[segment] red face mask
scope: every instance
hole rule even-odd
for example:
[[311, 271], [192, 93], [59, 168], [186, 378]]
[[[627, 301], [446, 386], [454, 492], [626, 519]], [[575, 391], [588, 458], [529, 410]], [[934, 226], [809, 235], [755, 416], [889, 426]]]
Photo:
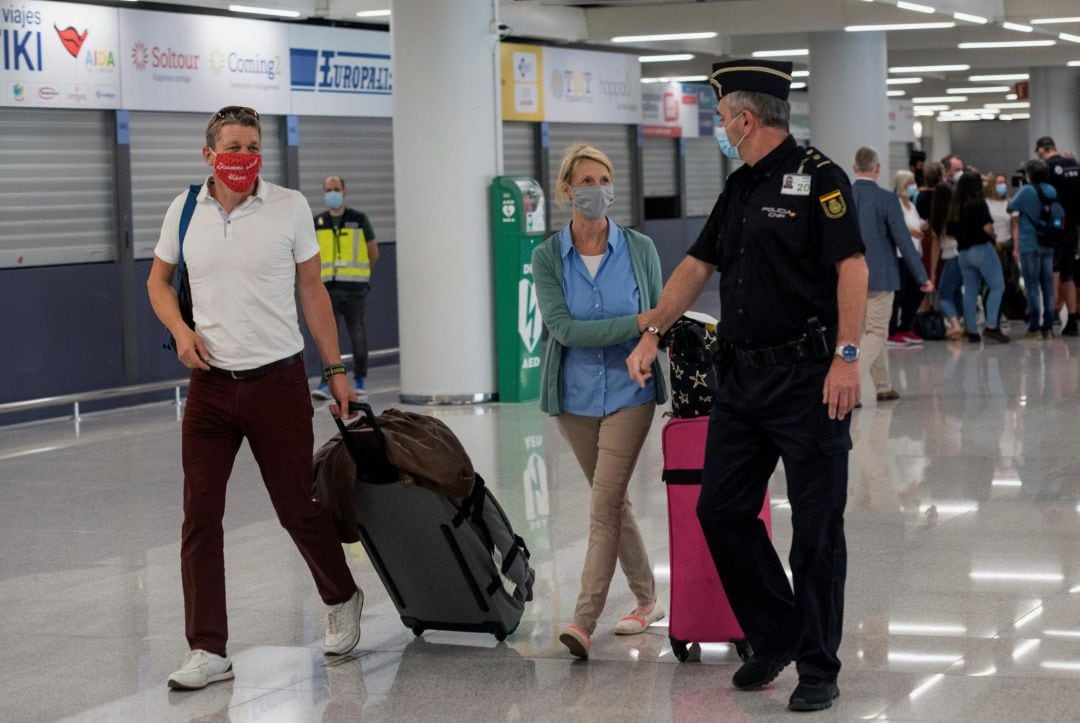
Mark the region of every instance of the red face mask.
[[251, 189], [254, 184], [260, 170], [262, 158], [261, 154], [223, 152], [216, 154], [214, 169], [215, 175], [230, 189], [238, 193], [242, 193]]

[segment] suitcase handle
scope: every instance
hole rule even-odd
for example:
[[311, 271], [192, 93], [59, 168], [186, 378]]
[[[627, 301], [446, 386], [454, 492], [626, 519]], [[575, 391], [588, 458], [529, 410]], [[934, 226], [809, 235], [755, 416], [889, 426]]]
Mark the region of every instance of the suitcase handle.
[[[350, 401], [349, 406], [350, 411], [363, 414], [367, 422], [377, 435], [380, 442], [385, 450], [385, 439], [372, 408], [368, 403]], [[339, 430], [341, 438], [354, 462], [359, 467], [362, 463], [364, 456], [354, 445], [353, 441], [348, 433], [346, 426], [340, 417], [332, 416]], [[368, 481], [374, 484], [391, 484], [397, 482], [397, 478], [378, 481], [369, 479]]]

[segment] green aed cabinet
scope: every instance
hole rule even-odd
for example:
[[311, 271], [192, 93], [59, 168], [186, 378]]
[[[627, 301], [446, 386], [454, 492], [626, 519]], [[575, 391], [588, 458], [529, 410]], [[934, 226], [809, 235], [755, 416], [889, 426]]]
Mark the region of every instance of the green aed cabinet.
[[495, 295], [498, 393], [500, 402], [524, 402], [538, 399], [540, 387], [541, 342], [543, 327], [532, 276], [531, 261], [533, 249], [545, 238], [545, 214], [543, 189], [534, 178], [499, 176], [493, 180], [491, 199], [493, 234], [494, 289]]

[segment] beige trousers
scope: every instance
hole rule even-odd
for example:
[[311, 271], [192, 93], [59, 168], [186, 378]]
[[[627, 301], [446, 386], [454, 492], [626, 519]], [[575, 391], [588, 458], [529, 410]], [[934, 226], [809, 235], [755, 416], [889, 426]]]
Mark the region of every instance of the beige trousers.
[[867, 298], [864, 331], [861, 342], [861, 362], [868, 367], [877, 393], [892, 390], [885, 345], [888, 335], [889, 321], [892, 313], [894, 292], [870, 292]]
[[556, 417], [560, 432], [570, 445], [591, 487], [589, 536], [579, 595], [574, 615], [574, 623], [592, 635], [604, 607], [617, 560], [620, 564], [639, 606], [647, 606], [655, 602], [655, 583], [647, 553], [627, 495], [628, 483], [653, 420], [656, 404], [652, 402], [640, 406], [621, 410], [603, 418], [587, 417], [564, 413]]

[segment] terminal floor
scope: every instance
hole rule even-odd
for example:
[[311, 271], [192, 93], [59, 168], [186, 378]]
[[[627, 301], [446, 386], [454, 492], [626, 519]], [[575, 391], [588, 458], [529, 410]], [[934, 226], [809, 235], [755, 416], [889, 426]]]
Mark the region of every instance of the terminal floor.
[[[190, 693], [168, 692], [164, 681], [186, 655], [178, 555], [181, 515], [180, 430], [173, 405], [159, 404], [86, 416], [76, 432], [71, 419], [0, 428], [0, 720], [174, 721], [519, 720], [759, 721], [798, 718], [784, 707], [797, 678], [790, 667], [765, 691], [741, 694], [729, 685], [738, 660], [727, 645], [706, 646], [699, 662], [677, 663], [662, 624], [637, 637], [614, 637], [609, 628], [634, 605], [619, 571], [588, 662], [572, 662], [556, 638], [572, 615], [586, 542], [588, 493], [579, 469], [555, 426], [531, 404], [430, 410], [457, 431], [531, 549], [537, 574], [536, 596], [517, 632], [502, 645], [483, 635], [428, 633], [418, 640], [404, 628], [361, 547], [346, 549], [355, 577], [367, 592], [362, 639], [354, 654], [330, 662], [321, 655], [322, 607], [299, 556], [274, 516], [249, 451], [243, 448], [231, 480], [226, 517], [226, 560], [235, 680]], [[901, 400], [856, 411], [847, 526], [850, 556], [840, 700], [814, 721], [1080, 721], [1080, 370], [1076, 340], [1000, 345], [940, 343], [889, 352]], [[668, 590], [667, 524], [658, 415], [630, 488], [665, 604]], [[782, 468], [771, 482], [777, 548], [786, 554], [791, 534]], [[397, 368], [382, 368], [372, 373], [373, 405], [382, 409], [397, 403]], [[314, 416], [317, 440], [334, 432], [328, 413], [321, 405]]]

